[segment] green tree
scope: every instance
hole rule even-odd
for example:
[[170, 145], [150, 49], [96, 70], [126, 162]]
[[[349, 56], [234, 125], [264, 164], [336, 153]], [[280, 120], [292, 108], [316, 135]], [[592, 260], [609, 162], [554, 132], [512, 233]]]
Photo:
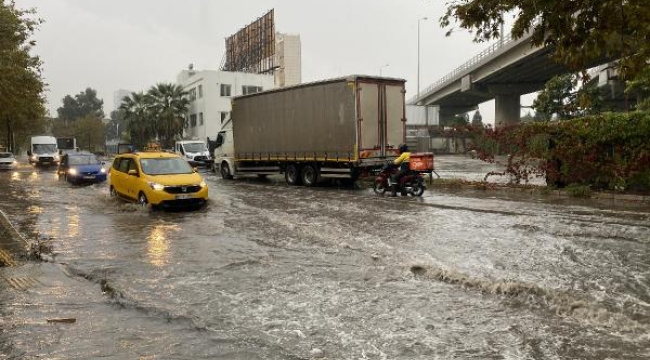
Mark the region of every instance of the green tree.
[[83, 149], [93, 152], [103, 151], [105, 143], [105, 132], [104, 125], [101, 119], [97, 118], [92, 114], [76, 120], [72, 126], [73, 130], [72, 131], [77, 140], [78, 146]]
[[103, 100], [97, 98], [97, 91], [91, 88], [86, 88], [86, 89], [73, 97], [67, 94], [62, 100], [64, 106], [57, 108], [58, 117], [63, 120], [64, 124], [65, 125], [87, 116], [92, 116], [99, 119], [104, 119], [103, 104]]
[[450, 119], [446, 120], [441, 120], [440, 125], [440, 126], [444, 127], [448, 127], [465, 126], [469, 124], [469, 116], [466, 112], [465, 114], [460, 114], [455, 116]]
[[479, 110], [478, 110], [473, 114], [471, 125], [479, 127], [478, 126], [482, 127], [483, 126], [482, 117]]
[[187, 94], [180, 85], [167, 83], [160, 83], [148, 90], [148, 94], [151, 98], [152, 102], [151, 109], [154, 122], [155, 133], [161, 141], [164, 148], [172, 148], [176, 139], [182, 137], [185, 126], [187, 113], [189, 105], [189, 101]]
[[41, 76], [41, 62], [38, 56], [30, 55], [35, 44], [31, 37], [43, 20], [35, 18], [35, 9], [25, 10], [18, 9], [13, 1], [0, 0], [0, 132], [9, 150], [17, 152], [16, 145], [24, 141], [29, 136], [35, 133], [42, 132], [46, 129], [45, 110], [43, 93], [45, 85]]
[[626, 93], [631, 94], [635, 94], [638, 98], [637, 108], [641, 110], [650, 110], [650, 67], [647, 67], [633, 80], [626, 84]]
[[563, 120], [579, 116], [599, 114], [603, 106], [602, 98], [595, 82], [583, 84], [575, 91], [578, 81], [577, 76], [568, 74], [567, 75], [555, 76], [546, 83], [545, 87], [534, 101], [532, 106], [536, 111], [536, 115], [540, 115], [543, 120], [551, 120], [555, 115], [559, 120]]
[[128, 124], [125, 118], [125, 112], [122, 108], [117, 110], [111, 111], [110, 116], [111, 120], [105, 125], [106, 135], [108, 139], [121, 139], [123, 134], [127, 129]]
[[516, 20], [511, 31], [513, 38], [519, 38], [531, 30], [533, 44], [539, 46], [553, 46], [553, 55], [556, 60], [575, 71], [583, 71], [591, 64], [603, 59], [620, 59], [618, 64], [620, 75], [627, 80], [634, 79], [646, 68], [650, 58], [650, 26], [650, 7], [647, 0], [543, 0], [451, 0], [448, 4], [446, 13], [440, 20], [441, 26], [449, 27], [454, 19], [460, 27], [474, 31], [475, 41], [483, 41], [499, 37], [501, 27], [504, 23], [504, 13], [513, 13]]
[[141, 92], [138, 93], [134, 92], [129, 96], [124, 98], [119, 108], [122, 112], [127, 125], [126, 130], [128, 133], [132, 144], [140, 148], [144, 147], [147, 143], [155, 139], [156, 135], [151, 108], [152, 104], [151, 97]]
[[539, 93], [532, 106], [537, 113], [541, 114], [544, 120], [551, 120], [555, 114], [559, 120], [571, 118], [573, 111], [573, 88], [574, 84], [572, 75], [563, 75], [554, 77], [546, 83], [545, 88]]

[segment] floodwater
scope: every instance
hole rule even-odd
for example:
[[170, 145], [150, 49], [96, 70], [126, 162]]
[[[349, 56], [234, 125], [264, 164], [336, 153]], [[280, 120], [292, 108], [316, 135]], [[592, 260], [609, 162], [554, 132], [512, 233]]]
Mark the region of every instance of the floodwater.
[[[53, 172], [24, 166], [17, 171], [0, 173], [0, 208], [43, 260], [20, 258], [3, 233], [4, 265], [0, 270], [0, 359], [313, 359], [648, 359], [650, 350], [650, 210], [642, 206], [591, 206], [587, 203], [555, 203], [532, 198], [504, 199], [493, 196], [462, 196], [431, 188], [422, 198], [377, 196], [369, 189], [287, 187], [283, 182], [248, 179], [225, 181], [210, 173], [204, 173], [211, 190], [207, 208], [190, 212], [151, 212], [109, 197], [107, 185], [73, 186], [57, 179]], [[451, 171], [437, 166], [441, 174]]]

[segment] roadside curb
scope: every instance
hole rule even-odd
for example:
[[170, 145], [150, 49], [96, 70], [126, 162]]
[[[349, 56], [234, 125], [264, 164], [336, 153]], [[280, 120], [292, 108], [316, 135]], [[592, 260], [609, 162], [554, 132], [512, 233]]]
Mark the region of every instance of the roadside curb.
[[11, 223], [6, 215], [4, 211], [0, 210], [0, 225], [8, 234], [11, 238], [11, 241], [17, 241], [21, 243], [27, 248], [29, 247], [29, 243], [15, 228]]
[[630, 202], [650, 204], [650, 196], [630, 194], [593, 191], [587, 196], [578, 196], [570, 195], [566, 190], [560, 189], [550, 189], [544, 186], [511, 186], [492, 183], [484, 183], [466, 182], [461, 180], [447, 184], [443, 183], [436, 184], [434, 179], [433, 186], [429, 189], [436, 190], [434, 189], [462, 190], [493, 191], [503, 193], [517, 193], [548, 198], [577, 199], [622, 202]]

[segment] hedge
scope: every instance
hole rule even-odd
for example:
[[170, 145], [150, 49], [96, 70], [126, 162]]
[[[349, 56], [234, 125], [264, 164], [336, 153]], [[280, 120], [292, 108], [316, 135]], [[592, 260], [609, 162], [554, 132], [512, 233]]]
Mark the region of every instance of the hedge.
[[548, 185], [561, 187], [571, 184], [587, 185], [594, 189], [623, 191], [650, 192], [650, 112], [632, 112], [630, 113], [612, 113], [570, 120], [519, 124], [496, 129], [488, 128], [476, 128], [472, 130], [476, 137], [474, 143], [478, 158], [494, 163], [496, 155], [506, 154], [506, 173], [511, 175], [515, 182], [528, 182], [533, 176], [546, 176]]

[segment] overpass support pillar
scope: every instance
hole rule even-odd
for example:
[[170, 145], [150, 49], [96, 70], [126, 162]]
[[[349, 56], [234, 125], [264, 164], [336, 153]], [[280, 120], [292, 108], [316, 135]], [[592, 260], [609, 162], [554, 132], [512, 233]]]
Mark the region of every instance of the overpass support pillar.
[[520, 123], [520, 94], [497, 94], [495, 97], [495, 127], [500, 127], [512, 124]]

